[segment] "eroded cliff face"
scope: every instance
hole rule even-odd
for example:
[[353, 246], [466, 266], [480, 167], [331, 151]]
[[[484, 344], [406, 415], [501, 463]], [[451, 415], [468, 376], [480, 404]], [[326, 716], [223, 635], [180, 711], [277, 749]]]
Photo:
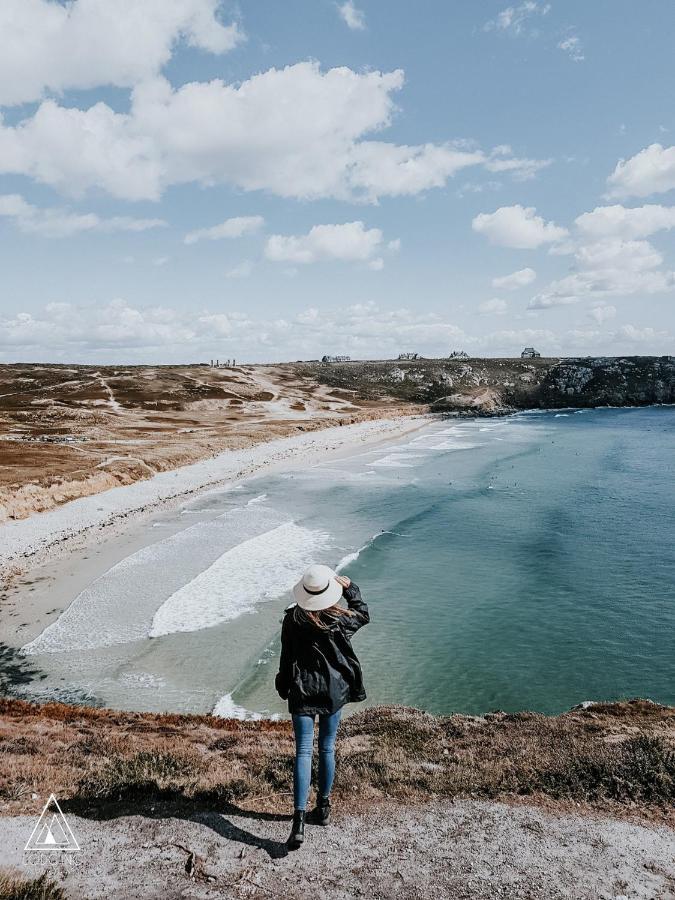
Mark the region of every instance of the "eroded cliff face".
[[610, 406], [635, 406], [675, 402], [675, 357], [653, 357], [506, 359], [383, 361], [298, 365], [298, 369], [339, 392], [351, 391], [355, 400], [376, 402], [387, 396], [427, 405], [433, 410], [475, 415], [497, 415], [517, 409]]

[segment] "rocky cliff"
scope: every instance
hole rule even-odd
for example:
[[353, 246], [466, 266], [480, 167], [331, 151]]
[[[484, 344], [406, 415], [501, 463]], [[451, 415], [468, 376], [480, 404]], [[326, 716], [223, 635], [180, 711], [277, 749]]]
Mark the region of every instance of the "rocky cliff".
[[658, 357], [626, 357], [519, 359], [426, 359], [411, 361], [372, 361], [323, 364], [319, 363], [297, 364], [301, 373], [333, 388], [337, 397], [349, 392], [356, 401], [374, 401], [393, 397], [412, 402], [429, 405], [432, 410], [485, 415], [496, 415], [519, 409], [610, 406], [636, 406], [675, 402], [675, 356]]

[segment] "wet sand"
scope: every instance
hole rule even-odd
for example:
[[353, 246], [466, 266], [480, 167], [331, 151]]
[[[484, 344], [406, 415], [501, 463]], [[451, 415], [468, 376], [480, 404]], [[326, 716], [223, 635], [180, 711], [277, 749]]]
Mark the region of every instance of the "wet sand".
[[[20, 521], [0, 524], [0, 571], [4, 568], [4, 581], [0, 594], [0, 644], [17, 649], [35, 638], [50, 625], [83, 589], [125, 557], [186, 527], [185, 506], [208, 495], [209, 491], [239, 484], [248, 478], [310, 466], [327, 459], [337, 459], [358, 452], [362, 446], [372, 447], [395, 441], [429, 423], [429, 416], [413, 416], [341, 426], [261, 444], [244, 451], [227, 451], [214, 458], [95, 496], [84, 497], [56, 509]], [[209, 513], [201, 512], [201, 520], [208, 521]]]

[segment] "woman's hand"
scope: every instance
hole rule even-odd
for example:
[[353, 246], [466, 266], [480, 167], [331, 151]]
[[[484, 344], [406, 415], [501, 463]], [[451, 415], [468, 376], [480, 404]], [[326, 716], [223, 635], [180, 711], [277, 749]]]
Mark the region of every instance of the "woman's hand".
[[351, 584], [351, 580], [349, 577], [341, 575], [335, 575], [335, 579], [344, 589], [348, 588]]

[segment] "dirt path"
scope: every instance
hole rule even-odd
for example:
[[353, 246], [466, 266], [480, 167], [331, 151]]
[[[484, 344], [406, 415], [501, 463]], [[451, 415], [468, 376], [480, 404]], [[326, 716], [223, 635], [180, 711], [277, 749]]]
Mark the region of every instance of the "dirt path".
[[[34, 876], [46, 870], [65, 885], [68, 898], [239, 898], [379, 898], [425, 898], [537, 900], [635, 898], [662, 900], [675, 897], [675, 833], [665, 827], [647, 827], [614, 819], [572, 815], [552, 815], [532, 807], [480, 801], [438, 801], [414, 808], [388, 804], [362, 815], [338, 816], [328, 828], [309, 827], [305, 846], [290, 854], [284, 846], [289, 827], [286, 817], [262, 813], [222, 814], [207, 812], [194, 814], [190, 819], [125, 817], [102, 821], [67, 816], [81, 849], [67, 866], [61, 859], [51, 864], [22, 854], [35, 820], [26, 816], [0, 819], [0, 845], [4, 861]], [[192, 852], [195, 868], [191, 877], [185, 871]]]

